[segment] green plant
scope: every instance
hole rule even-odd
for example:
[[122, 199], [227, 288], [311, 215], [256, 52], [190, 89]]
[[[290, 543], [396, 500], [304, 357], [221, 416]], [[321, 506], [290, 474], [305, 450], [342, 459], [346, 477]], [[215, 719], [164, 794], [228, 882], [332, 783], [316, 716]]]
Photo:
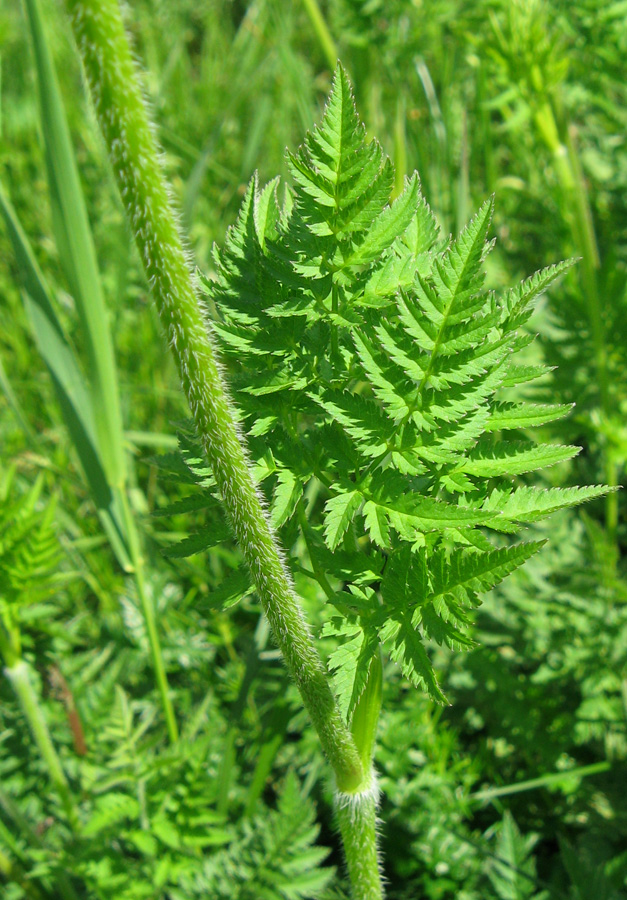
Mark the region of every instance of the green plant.
[[[443, 242], [414, 177], [392, 207], [387, 206], [394, 176], [377, 143], [366, 144], [344, 71], [339, 69], [323, 120], [290, 163], [296, 186], [280, 208], [275, 182], [262, 189], [252, 181], [238, 220], [217, 258], [218, 277], [205, 285], [219, 315], [214, 325], [226, 355], [240, 362], [234, 386], [262, 479], [273, 489], [272, 518], [286, 546], [293, 546], [300, 528], [311, 561], [308, 569], [294, 557], [294, 567], [317, 582], [331, 608], [325, 631], [342, 641], [329, 658], [341, 707], [361, 748], [370, 753], [377, 715], [378, 646], [382, 642], [407, 677], [441, 703], [445, 700], [423, 643], [424, 639], [462, 650], [473, 644], [465, 632], [469, 608], [478, 605], [478, 594], [493, 587], [540, 548], [542, 542], [490, 544], [483, 529], [510, 535], [556, 510], [605, 493], [605, 488], [542, 490], [512, 483], [512, 477], [572, 458], [577, 449], [506, 439], [502, 432], [522, 432], [567, 414], [567, 406], [537, 406], [500, 400], [502, 387], [512, 388], [542, 374], [542, 367], [516, 365], [510, 357], [532, 339], [518, 331], [531, 314], [533, 301], [568, 267], [568, 263], [542, 271], [498, 300], [483, 288], [482, 265], [491, 210], [488, 203], [454, 243]], [[190, 547], [212, 546], [214, 534]], [[197, 461], [199, 448], [187, 454]]]
[[76, 304], [86, 349], [86, 379], [68, 338], [45, 278], [40, 270], [29, 241], [0, 183], [0, 208], [19, 268], [24, 303], [39, 350], [50, 372], [64, 419], [107, 536], [122, 568], [134, 576], [149, 637], [154, 669], [170, 739], [177, 740], [178, 729], [170, 697], [153, 604], [146, 592], [144, 564], [140, 537], [129, 499], [127, 456], [122, 429], [117, 372], [102, 283], [67, 122], [38, 0], [27, 0], [26, 6], [38, 76], [41, 118], [55, 239], [64, 273]]
[[[366, 144], [344, 71], [338, 70], [324, 120], [291, 163], [296, 186], [279, 205], [275, 186], [250, 186], [240, 218], [219, 258], [219, 279], [208, 287], [218, 313], [215, 327], [226, 353], [248, 364], [235, 386], [256, 465], [251, 473], [237, 439], [236, 414], [227, 401], [164, 188], [121, 24], [114, 4], [71, 3], [77, 33], [115, 171], [192, 408], [203, 447], [187, 456], [190, 462], [207, 453], [212, 471], [203, 475], [205, 504], [224, 504], [277, 639], [334, 766], [339, 792], [337, 806], [356, 896], [380, 896], [374, 834], [375, 795], [371, 759], [380, 701], [379, 643], [383, 643], [409, 679], [425, 687], [434, 699], [445, 700], [423, 642], [431, 640], [458, 648], [472, 645], [464, 629], [479, 592], [490, 588], [539, 549], [539, 542], [490, 544], [484, 530], [507, 535], [553, 511], [603, 494], [603, 488], [540, 491], [510, 482], [533, 469], [569, 460], [577, 449], [497, 439], [502, 431], [522, 432], [566, 414], [565, 406], [538, 407], [503, 401], [497, 392], [540, 375], [539, 367], [512, 365], [510, 356], [529, 342], [516, 331], [525, 323], [532, 302], [566, 267], [548, 269], [498, 299], [484, 290], [482, 268], [492, 205], [488, 203], [454, 243], [443, 242], [413, 177], [393, 207], [388, 206], [394, 174], [377, 143]], [[316, 583], [333, 609], [325, 631], [340, 642], [330, 657], [340, 709], [303, 622], [282, 557], [258, 499], [255, 481], [274, 493], [271, 517], [285, 547], [304, 540], [310, 566], [294, 559], [293, 570]], [[215, 534], [195, 540], [194, 549], [210, 546]]]
[[22, 652], [21, 621], [27, 608], [44, 600], [54, 593], [64, 578], [56, 572], [60, 556], [59, 548], [53, 528], [54, 503], [42, 511], [37, 508], [43, 484], [41, 477], [30, 491], [15, 499], [11, 496], [15, 471], [4, 472], [0, 486], [1, 513], [0, 526], [0, 658], [4, 664], [4, 673], [12, 686], [53, 785], [60, 797], [64, 814], [71, 828], [76, 828], [78, 822], [77, 809], [64, 771], [50, 736], [45, 716], [33, 685], [33, 673]]
[[361, 841], [365, 827], [369, 830], [373, 862], [364, 875], [372, 883], [379, 880], [374, 852], [374, 801], [370, 777], [364, 775], [358, 751], [340, 714], [318, 654], [305, 623], [287, 571], [260, 502], [235, 426], [234, 418], [217, 367], [216, 360], [167, 195], [117, 4], [111, 3], [98, 9], [84, 3], [71, 4], [73, 22], [114, 168], [157, 303], [163, 326], [172, 346], [204, 449], [210, 461], [229, 517], [254, 578], [262, 603], [290, 670], [300, 690], [334, 768], [340, 793], [364, 792], [364, 816], [368, 823], [353, 833]]
[[[602, 298], [603, 272], [588, 183], [585, 177], [577, 144], [577, 131], [564, 108], [563, 91], [569, 64], [562, 36], [550, 20], [548, 7], [540, 0], [517, 0], [508, 5], [502, 18], [491, 10], [491, 19], [494, 37], [490, 50], [500, 69], [504, 70], [511, 93], [509, 100], [515, 99], [532, 121], [542, 145], [548, 150], [559, 189], [561, 214], [570, 232], [573, 248], [580, 258], [578, 277], [581, 296], [578, 300], [587, 321], [594, 363], [594, 389], [598, 392], [597, 429], [602, 454], [604, 477], [609, 485], [617, 485], [623, 458], [614, 434], [619, 430], [609, 425], [617, 405], [616, 388], [612, 379], [610, 318]], [[611, 538], [616, 541], [619, 515], [617, 493], [609, 492], [606, 499], [605, 525]], [[605, 289], [613, 292], [611, 283]]]

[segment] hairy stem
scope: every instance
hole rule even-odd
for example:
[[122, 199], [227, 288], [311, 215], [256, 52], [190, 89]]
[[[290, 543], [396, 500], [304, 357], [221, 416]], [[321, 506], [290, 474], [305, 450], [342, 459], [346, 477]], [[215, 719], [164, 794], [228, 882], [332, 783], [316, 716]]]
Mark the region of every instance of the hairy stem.
[[36, 693], [31, 682], [28, 664], [23, 660], [19, 660], [12, 665], [7, 666], [4, 671], [12, 685], [39, 751], [48, 771], [51, 780], [58, 792], [69, 823], [74, 831], [78, 828], [78, 816], [72, 795], [64, 772], [54, 746]]
[[346, 861], [352, 888], [353, 900], [383, 900], [383, 891], [378, 863], [376, 832], [376, 816], [377, 794], [375, 777], [372, 772], [370, 786], [361, 793], [349, 795], [338, 793], [336, 797], [336, 811], [344, 846]]
[[118, 185], [155, 298], [161, 322], [170, 343], [197, 428], [222, 497], [223, 504], [252, 575], [260, 600], [292, 677], [297, 684], [333, 768], [339, 791], [359, 791], [364, 771], [354, 741], [341, 716], [322, 663], [314, 645], [251, 475], [219, 369], [207, 321], [200, 304], [171, 206], [117, 0], [68, 0], [73, 27]]
[[382, 697], [382, 668], [380, 652], [376, 652], [371, 662], [366, 684], [352, 716], [351, 729], [366, 772], [365, 789], [356, 795], [336, 794], [336, 810], [344, 845], [346, 861], [355, 900], [381, 900], [383, 892], [377, 854], [376, 811], [378, 792], [375, 773], [372, 762]]

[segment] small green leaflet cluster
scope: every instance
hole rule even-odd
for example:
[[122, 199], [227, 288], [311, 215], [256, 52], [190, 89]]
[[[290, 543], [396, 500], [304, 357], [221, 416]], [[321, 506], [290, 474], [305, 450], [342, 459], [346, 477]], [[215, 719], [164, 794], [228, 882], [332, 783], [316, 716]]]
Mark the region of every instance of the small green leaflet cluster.
[[[276, 810], [265, 809], [263, 814], [243, 822], [231, 844], [210, 858], [204, 865], [211, 897], [221, 900], [258, 900], [302, 900], [313, 897], [320, 897], [333, 878], [334, 869], [321, 865], [328, 855], [328, 850], [316, 843], [320, 830], [311, 800], [302, 793], [296, 776], [289, 772], [278, 800]], [[191, 895], [181, 892], [180, 900]], [[184, 880], [182, 886], [187, 887]]]
[[219, 317], [214, 326], [233, 375], [231, 380], [260, 480], [273, 487], [272, 520], [287, 547], [303, 531], [312, 567], [298, 566], [320, 582], [334, 611], [327, 629], [342, 639], [330, 660], [343, 710], [350, 720], [372, 659], [382, 642], [408, 679], [444, 703], [425, 645], [428, 641], [464, 649], [472, 643], [466, 632], [469, 610], [478, 605], [478, 595], [491, 589], [539, 549], [539, 542], [510, 543], [495, 549], [486, 532], [512, 533], [554, 511], [604, 494], [605, 487], [542, 490], [518, 485], [513, 477], [571, 459], [579, 448], [534, 443], [526, 431], [568, 414], [570, 406], [508, 402], [506, 391], [543, 374], [543, 367], [516, 364], [514, 355], [533, 339], [520, 330], [531, 314], [533, 301], [570, 266], [569, 261], [543, 270], [499, 297], [484, 288], [483, 262], [488, 251], [492, 201], [487, 201], [456, 240], [443, 240], [414, 174], [392, 204], [393, 169], [376, 140], [367, 142], [345, 71], [339, 66], [321, 123], [289, 161], [294, 184], [280, 204], [276, 180], [262, 189], [254, 177], [223, 249], [215, 253], [217, 278], [206, 286]]
[[60, 547], [53, 525], [56, 504], [50, 502], [45, 509], [38, 509], [44, 480], [40, 477], [30, 490], [14, 497], [14, 483], [15, 469], [6, 472], [0, 481], [0, 660], [9, 665], [20, 651], [20, 618], [26, 607], [46, 600], [66, 581], [66, 576], [58, 572], [60, 557]]
[[263, 897], [269, 900], [297, 900], [317, 895], [333, 877], [334, 869], [322, 865], [329, 851], [317, 843], [319, 832], [313, 800], [304, 794], [295, 773], [289, 772], [272, 807], [260, 800], [261, 808], [255, 816], [246, 815], [238, 804], [232, 803], [228, 816], [218, 810], [221, 781], [216, 775], [225, 753], [223, 721], [216, 715], [206, 733], [197, 733], [192, 726], [178, 745], [159, 752], [149, 737], [156, 711], [148, 706], [138, 715], [121, 686], [115, 685], [116, 701], [100, 732], [101, 745], [111, 751], [106, 766], [93, 762], [86, 780], [94, 795], [93, 804], [82, 809], [89, 816], [81, 831], [81, 847], [73, 846], [64, 865], [85, 882], [90, 898], [132, 900], [167, 897], [171, 900], [194, 900], [198, 898], [253, 900]]
[[507, 810], [498, 826], [495, 852], [488, 865], [488, 877], [499, 900], [510, 900], [515, 897], [519, 900], [549, 900], [549, 891], [537, 891], [537, 877], [535, 861], [532, 852], [538, 838], [535, 834], [522, 835], [511, 813]]
[[60, 556], [60, 548], [53, 526], [55, 506], [52, 502], [43, 510], [38, 508], [44, 481], [40, 477], [30, 490], [16, 497], [12, 496], [14, 470], [10, 470], [0, 486], [0, 599], [8, 604], [29, 605], [47, 598], [59, 580], [57, 573]]

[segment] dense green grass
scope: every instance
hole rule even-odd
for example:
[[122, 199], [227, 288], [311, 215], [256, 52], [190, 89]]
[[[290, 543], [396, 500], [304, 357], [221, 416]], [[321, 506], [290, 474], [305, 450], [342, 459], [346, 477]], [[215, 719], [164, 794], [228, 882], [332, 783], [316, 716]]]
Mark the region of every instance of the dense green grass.
[[[61, 562], [53, 578], [43, 572], [35, 595], [32, 554], [3, 567], [0, 602], [19, 595], [22, 646], [49, 730], [86, 828], [72, 836], [61, 790], [48, 788], [49, 773], [6, 678], [0, 682], [0, 882], [8, 900], [26, 897], [343, 897], [346, 889], [320, 750], [274, 650], [254, 594], [227, 613], [216, 590], [240, 559], [234, 545], [182, 560], [160, 551], [202, 524], [202, 515], [151, 516], [188, 490], [171, 484], [150, 457], [173, 448], [185, 405], [156, 320], [85, 93], [68, 23], [60, 5], [42, 5], [46, 42], [56, 65], [97, 261], [82, 283], [103, 293], [113, 345], [125, 450], [119, 502], [109, 515], [98, 500], [98, 479], [80, 458], [77, 425], [50, 376], [50, 336], [20, 290], [25, 272], [7, 228], [0, 228], [0, 414], [3, 548], [17, 519], [14, 507], [40, 477], [39, 517], [53, 498]], [[321, 6], [329, 34], [355, 84], [357, 101], [370, 134], [379, 136], [401, 175], [419, 169], [424, 193], [446, 231], [455, 232], [491, 192], [497, 200], [488, 280], [496, 288], [563, 258], [581, 256], [581, 263], [545, 297], [530, 327], [541, 335], [532, 352], [558, 370], [525, 392], [541, 402], [577, 402], [573, 416], [545, 429], [556, 440], [585, 447], [575, 462], [548, 469], [546, 485], [625, 483], [627, 395], [627, 172], [625, 63], [627, 10], [623, 3], [369, 2], [334, 0]], [[626, 726], [627, 644], [624, 500], [620, 492], [536, 528], [550, 545], [488, 598], [473, 627], [480, 648], [459, 656], [435, 647], [432, 658], [453, 705], [442, 710], [407, 686], [394, 665], [387, 663], [377, 761], [384, 793], [382, 842], [391, 898], [621, 898], [627, 896]], [[233, 222], [251, 172], [287, 175], [283, 149], [296, 147], [319, 113], [333, 73], [304, 3], [271, 1], [203, 4], [138, 1], [132, 4], [132, 34], [148, 72], [148, 87], [170, 178], [200, 271], [215, 275], [211, 247]], [[1, 9], [2, 81], [0, 180], [39, 268], [62, 347], [51, 362], [91, 373], [87, 402], [97, 409], [94, 348], [84, 323], [72, 256], [85, 263], [81, 247], [63, 240], [47, 170], [36, 66], [25, 10], [9, 3]], [[185, 740], [170, 745], [145, 623], [149, 606], [155, 606], [174, 712]], [[297, 584], [317, 628], [322, 622], [316, 592], [305, 578]], [[144, 580], [131, 573], [132, 551], [145, 557]], [[72, 702], [82, 723], [88, 753], [82, 757]], [[99, 450], [116, 435], [107, 428], [93, 441]]]

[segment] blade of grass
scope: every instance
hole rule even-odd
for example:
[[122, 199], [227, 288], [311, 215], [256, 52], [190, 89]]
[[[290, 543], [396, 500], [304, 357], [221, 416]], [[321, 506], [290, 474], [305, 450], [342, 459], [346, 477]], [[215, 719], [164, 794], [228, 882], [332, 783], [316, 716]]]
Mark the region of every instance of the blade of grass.
[[33, 439], [34, 434], [27, 420], [9, 379], [7, 375], [3, 364], [0, 357], [0, 389], [4, 394], [8, 404], [12, 410], [18, 423], [29, 439]]
[[[153, 602], [146, 590], [142, 549], [137, 526], [128, 501], [126, 459], [115, 358], [96, 255], [83, 194], [55, 69], [48, 45], [38, 0], [25, 0], [38, 78], [41, 120], [51, 200], [55, 238], [65, 273], [76, 302], [87, 350], [88, 398], [85, 404], [90, 406], [96, 444], [116, 512], [115, 521], [120, 528], [130, 563], [126, 570], [133, 572], [147, 628], [153, 666], [170, 740], [178, 740], [178, 730], [169, 693]], [[72, 435], [71, 411], [63, 408]], [[113, 541], [117, 535], [108, 529], [105, 521], [107, 533]]]
[[178, 440], [174, 435], [152, 432], [130, 430], [125, 432], [125, 438], [134, 448], [143, 447], [149, 447], [170, 450], [175, 450], [178, 445]]
[[87, 350], [87, 371], [94, 399], [93, 412], [98, 441], [104, 465], [110, 484], [122, 487], [125, 481], [125, 461], [115, 359], [93, 240], [53, 61], [48, 47], [39, 0], [24, 0], [31, 33], [39, 86], [41, 118], [53, 218], [55, 240], [81, 322]]
[[303, 4], [310, 20], [321, 50], [330, 69], [333, 71], [336, 65], [338, 57], [336, 46], [330, 31], [319, 6], [317, 0], [303, 0]]
[[517, 783], [489, 789], [470, 794], [469, 799], [476, 802], [481, 802], [504, 796], [557, 784], [571, 777], [580, 778], [608, 771], [612, 768], [610, 762], [605, 761], [585, 766], [576, 768], [557, 773], [553, 773]]
[[443, 172], [449, 158], [449, 140], [445, 122], [435, 86], [425, 61], [421, 58], [416, 58], [415, 63], [416, 71], [423, 88], [429, 111], [433, 132], [438, 150], [431, 166], [435, 195], [432, 199], [439, 215], [445, 232], [450, 229], [447, 222], [449, 209], [448, 198], [445, 193]]
[[396, 199], [403, 192], [405, 184], [405, 179], [408, 174], [407, 139], [406, 132], [406, 98], [404, 90], [400, 90], [397, 97], [394, 127], [394, 159], [395, 181], [392, 199]]
[[132, 565], [128, 554], [122, 521], [107, 479], [97, 440], [91, 402], [85, 386], [85, 379], [56, 312], [46, 281], [40, 270], [27, 237], [8, 198], [0, 183], [0, 208], [16, 259], [23, 288], [23, 301], [39, 351], [50, 373], [63, 417], [99, 515], [117, 559], [124, 570], [130, 571]]

